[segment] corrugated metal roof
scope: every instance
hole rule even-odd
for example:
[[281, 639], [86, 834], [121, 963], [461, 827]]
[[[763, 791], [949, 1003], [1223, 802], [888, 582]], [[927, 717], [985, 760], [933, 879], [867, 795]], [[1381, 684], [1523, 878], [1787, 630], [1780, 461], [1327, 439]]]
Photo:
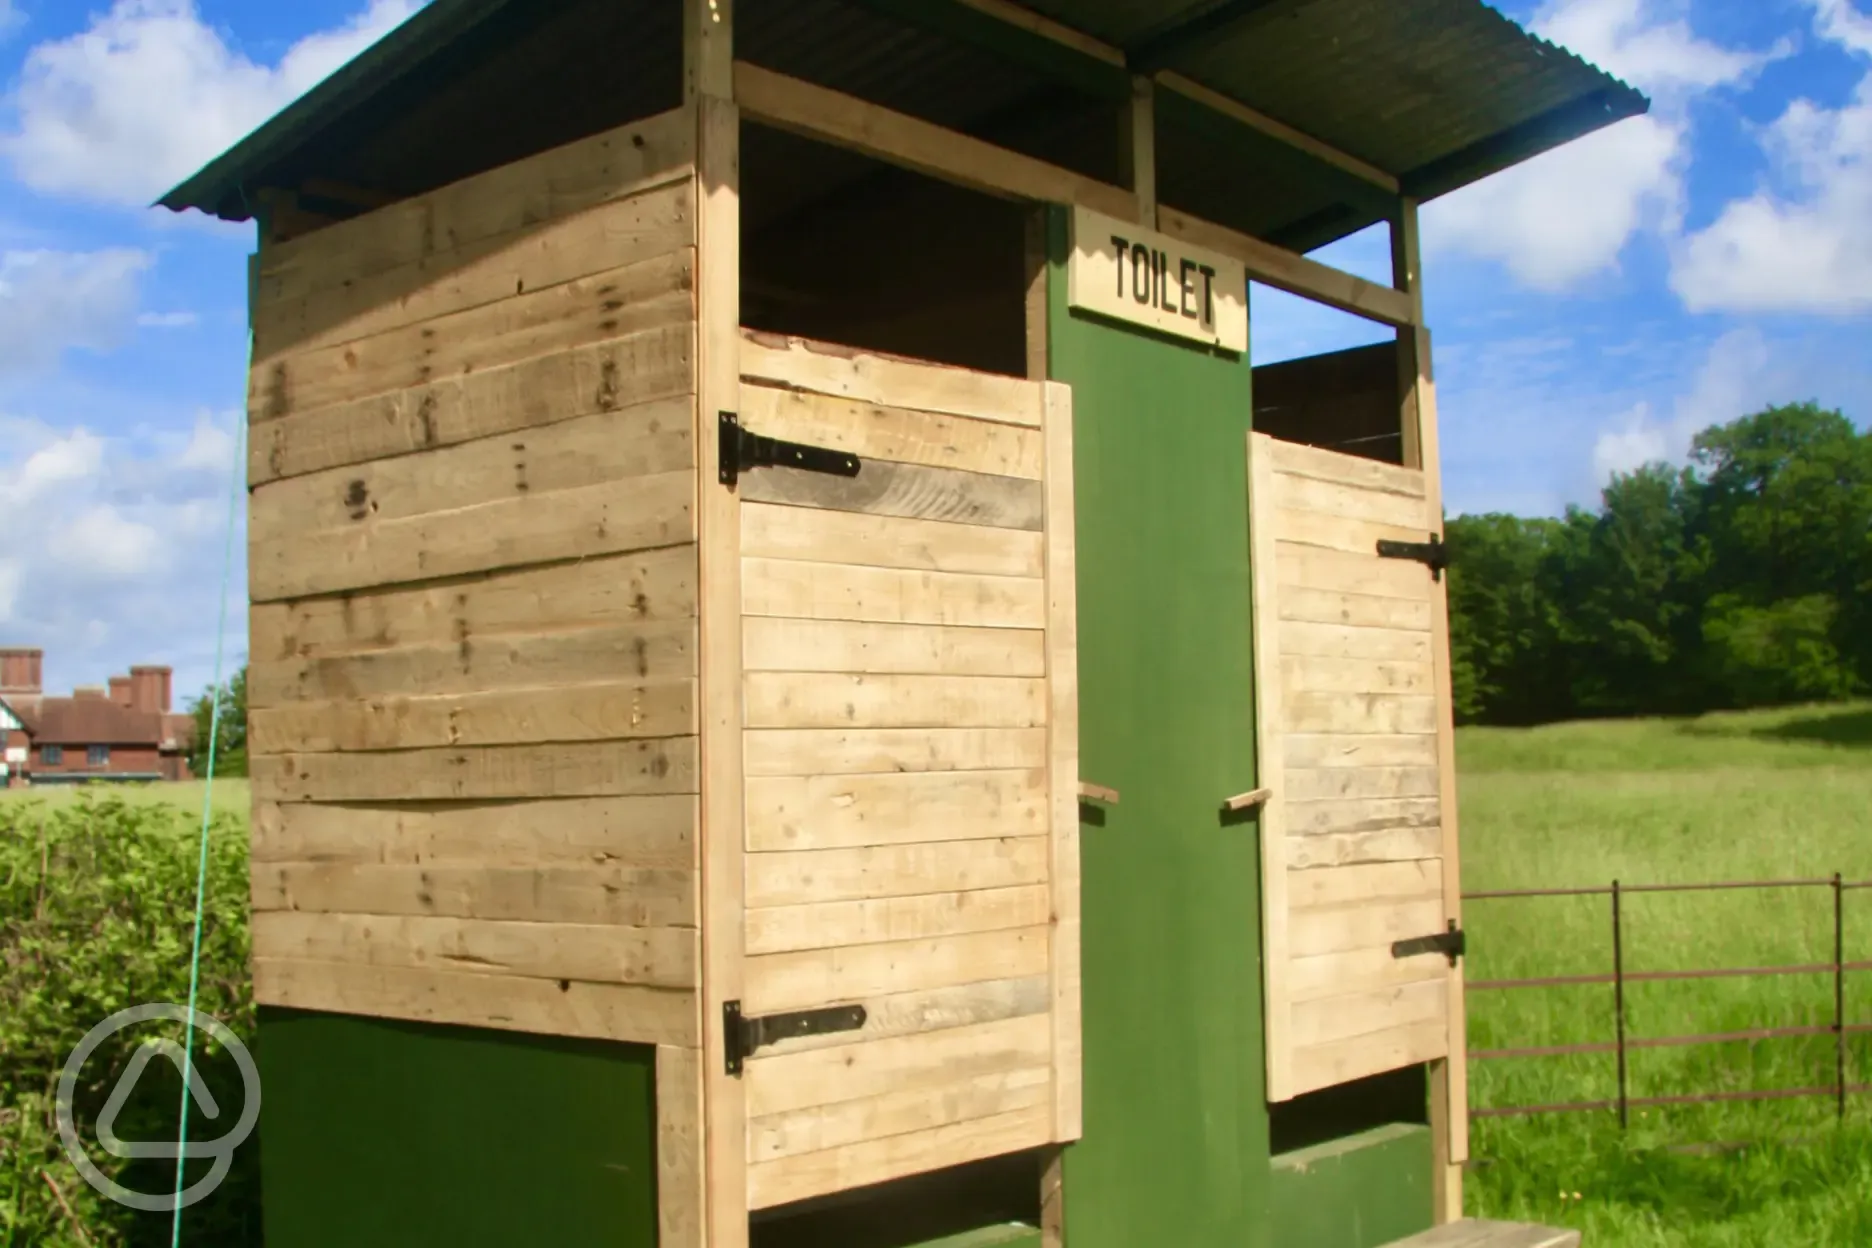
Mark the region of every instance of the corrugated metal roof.
[[[1124, 49], [1135, 67], [1174, 70], [1395, 175], [1420, 199], [1440, 194], [1647, 107], [1642, 95], [1563, 50], [1532, 36], [1478, 0], [1027, 0], [1033, 9]], [[252, 216], [251, 191], [318, 178], [408, 195], [676, 104], [681, 58], [677, 0], [435, 0], [424, 10], [161, 200], [239, 221]], [[1118, 177], [1110, 112], [1124, 72], [988, 18], [959, 0], [741, 0], [737, 15], [737, 55], [1106, 179]], [[1295, 246], [1316, 246], [1380, 218], [1367, 189], [1344, 173], [1209, 114], [1199, 118], [1173, 104], [1160, 110], [1159, 181], [1164, 201]], [[820, 172], [834, 181], [851, 174], [850, 160], [828, 153]]]

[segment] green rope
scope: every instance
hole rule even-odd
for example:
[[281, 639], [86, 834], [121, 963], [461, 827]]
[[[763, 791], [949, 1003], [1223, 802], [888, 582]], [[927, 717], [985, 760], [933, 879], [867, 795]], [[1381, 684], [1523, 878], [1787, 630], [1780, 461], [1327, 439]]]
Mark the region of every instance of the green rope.
[[199, 989], [205, 896], [215, 772], [223, 697], [222, 681], [228, 593], [233, 559], [233, 541], [245, 476], [242, 472], [245, 419], [237, 423], [222, 571], [213, 682], [209, 688], [213, 701], [199, 846], [188, 999], [188, 1008], [179, 1121], [172, 1240], [172, 1248], [180, 1248], [186, 1143], [191, 1096], [194, 1026]]

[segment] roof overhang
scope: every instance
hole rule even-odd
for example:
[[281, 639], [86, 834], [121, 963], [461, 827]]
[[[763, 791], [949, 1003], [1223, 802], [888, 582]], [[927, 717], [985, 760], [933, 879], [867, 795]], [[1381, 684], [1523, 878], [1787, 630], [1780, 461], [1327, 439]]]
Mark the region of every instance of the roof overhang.
[[[1134, 75], [1153, 75], [1160, 85], [1159, 198], [1302, 251], [1382, 219], [1399, 194], [1429, 200], [1648, 108], [1643, 95], [1476, 0], [1038, 0], [1023, 8], [1001, 0], [738, 0], [737, 56], [1016, 148], [1053, 141], [1016, 132], [1038, 126], [1044, 100], [1065, 93], [1098, 106], [1128, 98]], [[359, 187], [378, 197], [417, 194], [509, 160], [670, 107], [680, 96], [680, 0], [436, 0], [159, 201], [237, 221], [254, 217], [262, 188]], [[1254, 219], [1228, 219], [1214, 210], [1275, 179], [1283, 189]]]

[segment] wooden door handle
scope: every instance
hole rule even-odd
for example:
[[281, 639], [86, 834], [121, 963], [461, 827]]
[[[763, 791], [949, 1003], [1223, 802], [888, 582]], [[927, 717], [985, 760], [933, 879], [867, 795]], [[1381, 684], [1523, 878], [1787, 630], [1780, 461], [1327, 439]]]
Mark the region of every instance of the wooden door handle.
[[1231, 812], [1238, 812], [1264, 805], [1273, 795], [1271, 788], [1262, 787], [1230, 797], [1224, 803], [1225, 809]]
[[1119, 804], [1120, 795], [1117, 790], [1081, 780], [1079, 787], [1079, 795], [1081, 799], [1097, 801], [1113, 805]]

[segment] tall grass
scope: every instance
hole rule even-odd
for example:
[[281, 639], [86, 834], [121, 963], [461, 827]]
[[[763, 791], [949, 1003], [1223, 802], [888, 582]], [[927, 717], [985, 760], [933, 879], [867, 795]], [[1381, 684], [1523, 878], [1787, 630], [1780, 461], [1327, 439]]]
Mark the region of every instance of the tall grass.
[[[1839, 707], [1673, 721], [1573, 724], [1523, 731], [1471, 729], [1458, 734], [1465, 888], [1484, 889], [1816, 877], [1872, 878], [1872, 709]], [[1831, 1097], [1637, 1109], [1625, 1131], [1609, 1111], [1475, 1120], [1470, 1211], [1584, 1227], [1593, 1248], [1750, 1244], [1872, 1244], [1872, 1096], [1857, 1096], [1840, 1122]], [[1831, 962], [1835, 932], [1831, 889], [1798, 889], [1626, 895], [1622, 900], [1626, 969], [1667, 970]], [[1610, 900], [1602, 897], [1472, 901], [1464, 910], [1471, 941], [1467, 975], [1476, 980], [1610, 972], [1612, 965]], [[1627, 1034], [1648, 1037], [1832, 1024], [1834, 977], [1824, 974], [1627, 984]], [[1822, 1035], [1637, 1050], [1629, 1056], [1630, 1094], [1639, 1097], [1833, 1084], [1837, 1039]], [[1471, 993], [1468, 1035], [1472, 1049], [1604, 1042], [1614, 1038], [1613, 988], [1596, 985]], [[1611, 1099], [1618, 1088], [1614, 1056], [1594, 1054], [1472, 1062], [1472, 1103], [1478, 1107]], [[1872, 961], [1872, 889], [1845, 894], [1845, 957]], [[1872, 973], [1847, 977], [1847, 1021], [1872, 1022]], [[1848, 1079], [1872, 1083], [1872, 1033], [1850, 1039]]]

